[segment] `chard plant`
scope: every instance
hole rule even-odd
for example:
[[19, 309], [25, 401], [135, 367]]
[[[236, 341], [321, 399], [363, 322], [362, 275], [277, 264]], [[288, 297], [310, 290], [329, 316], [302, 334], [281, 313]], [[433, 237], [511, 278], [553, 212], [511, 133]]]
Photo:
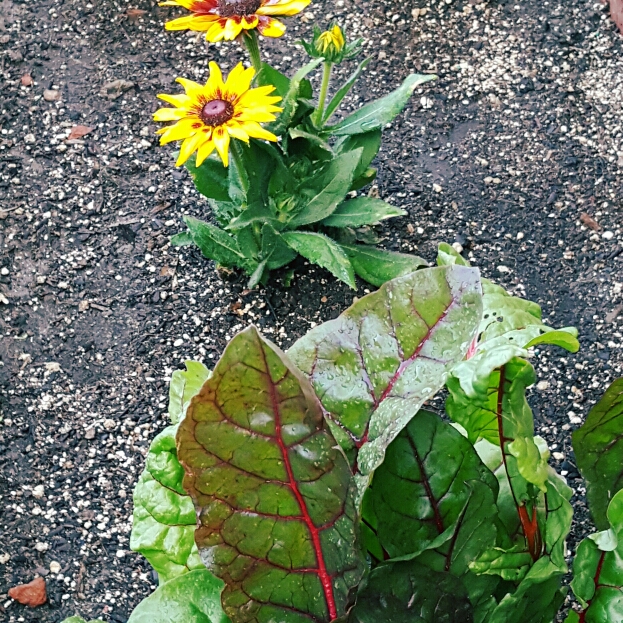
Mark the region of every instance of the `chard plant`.
[[[206, 197], [216, 223], [192, 217], [183, 218], [188, 229], [171, 239], [174, 245], [196, 245], [205, 257], [226, 268], [240, 268], [249, 275], [249, 288], [268, 281], [270, 272], [288, 265], [299, 255], [331, 272], [334, 276], [355, 289], [355, 274], [376, 286], [420, 267], [417, 257], [376, 248], [379, 238], [372, 227], [387, 219], [407, 214], [379, 198], [356, 194], [375, 179], [376, 171], [371, 165], [380, 148], [382, 129], [404, 109], [415, 89], [435, 76], [410, 74], [398, 89], [335, 122], [334, 117], [370, 59], [363, 60], [344, 84], [332, 89], [331, 79], [334, 66], [357, 57], [361, 50], [362, 39], [348, 42], [337, 23], [324, 33], [315, 27], [311, 43], [299, 42], [313, 59], [290, 78], [261, 60], [257, 32], [266, 37], [282, 36], [286, 28], [275, 16], [289, 16], [301, 12], [310, 0], [172, 0], [163, 4], [184, 6], [191, 13], [167, 23], [167, 29], [205, 30], [208, 41], [240, 39], [247, 46], [253, 67], [236, 66], [224, 81], [219, 65], [210, 62], [210, 76], [204, 85], [179, 77], [184, 93], [158, 96], [173, 107], [161, 108], [153, 115], [157, 122], [176, 122], [159, 130], [162, 144], [181, 140], [176, 165], [186, 165], [199, 193]], [[316, 98], [309, 77], [322, 66], [321, 88]]]
[[[135, 609], [128, 623], [551, 623], [562, 608], [567, 589], [562, 580], [568, 572], [566, 541], [572, 522], [571, 489], [550, 465], [546, 441], [537, 436], [526, 390], [537, 381], [531, 361], [547, 345], [575, 352], [579, 347], [575, 329], [545, 326], [539, 305], [512, 295], [484, 278], [447, 245], [441, 245], [437, 265], [391, 280], [335, 319], [313, 329], [284, 353], [251, 326], [232, 338], [212, 372], [194, 360], [172, 375], [170, 390], [170, 426], [154, 439], [134, 495], [135, 508], [130, 547], [144, 555], [158, 573], [161, 586]], [[623, 619], [623, 380], [616, 381], [572, 437], [577, 464], [586, 480], [588, 504], [598, 532], [583, 540], [575, 553], [571, 586], [577, 602], [566, 623], [614, 623]], [[432, 398], [445, 389], [445, 408]]]

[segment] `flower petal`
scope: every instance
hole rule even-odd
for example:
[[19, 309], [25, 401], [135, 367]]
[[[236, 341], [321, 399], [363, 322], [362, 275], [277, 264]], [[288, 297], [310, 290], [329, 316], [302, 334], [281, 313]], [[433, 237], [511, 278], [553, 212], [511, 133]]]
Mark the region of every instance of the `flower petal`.
[[228, 19], [225, 27], [224, 32], [223, 38], [226, 40], [233, 40], [240, 34], [242, 30], [241, 19], [234, 17]]
[[221, 126], [213, 129], [212, 139], [221, 158], [225, 167], [228, 167], [229, 159], [229, 152], [230, 136], [225, 127]]
[[241, 127], [250, 137], [265, 140], [276, 142], [279, 139], [274, 134], [263, 128], [257, 123], [253, 121], [243, 123]]
[[311, 2], [311, 0], [278, 0], [280, 1], [269, 4], [263, 4], [256, 12], [260, 15], [270, 15], [291, 16], [299, 13], [307, 7]]
[[217, 63], [210, 61], [209, 66], [210, 73], [207, 82], [201, 91], [205, 98], [209, 101], [213, 99], [220, 99], [225, 88], [221, 70]]
[[215, 145], [211, 137], [208, 139], [198, 148], [197, 153], [195, 166], [198, 167], [211, 155], [215, 148]]
[[157, 97], [158, 98], [178, 108], [184, 107], [188, 105], [192, 101], [187, 95], [183, 94], [170, 95], [168, 94], [158, 94]]
[[203, 125], [201, 121], [197, 118], [192, 118], [188, 119], [183, 119], [171, 126], [158, 130], [161, 135], [160, 142], [161, 146], [177, 140], [182, 140], [194, 135]]
[[193, 100], [195, 100], [199, 94], [201, 94], [203, 90], [203, 86], [198, 83], [188, 79], [179, 76], [176, 80], [185, 90], [187, 96]]
[[183, 109], [175, 108], [161, 108], [154, 113], [153, 117], [154, 121], [163, 122], [172, 121], [176, 121], [183, 118], [187, 115], [187, 111]]
[[206, 33], [206, 39], [210, 42], [217, 42], [223, 39], [225, 32], [225, 27], [228, 20], [223, 18], [215, 22]]
[[246, 142], [244, 143], [249, 143], [249, 136], [242, 126], [233, 122], [229, 122], [226, 126], [229, 135], [237, 139]]
[[224, 86], [224, 90], [227, 96], [239, 96], [249, 90], [252, 81], [255, 75], [255, 71], [252, 67], [245, 69], [241, 62], [239, 63], [229, 74]]
[[192, 154], [196, 150], [198, 146], [205, 138], [202, 132], [198, 132], [190, 137], [185, 139], [182, 144], [180, 150], [178, 158], [176, 164], [178, 167], [184, 164]]
[[241, 23], [243, 29], [249, 30], [253, 29], [257, 27], [259, 22], [259, 17], [255, 14], [248, 16], [243, 16]]
[[285, 33], [286, 29], [285, 25], [280, 21], [270, 17], [263, 16], [259, 21], [258, 28], [259, 33], [266, 37], [271, 37], [275, 38], [280, 37]]

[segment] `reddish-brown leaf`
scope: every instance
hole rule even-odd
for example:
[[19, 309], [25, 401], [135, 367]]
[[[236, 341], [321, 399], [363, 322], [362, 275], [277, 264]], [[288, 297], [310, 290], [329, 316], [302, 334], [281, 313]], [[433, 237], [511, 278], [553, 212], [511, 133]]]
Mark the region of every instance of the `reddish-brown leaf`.
[[595, 231], [600, 231], [601, 227], [591, 216], [584, 212], [580, 216], [580, 221], [586, 226]]
[[148, 12], [145, 10], [140, 9], [136, 8], [131, 8], [126, 11], [126, 16], [131, 20], [136, 20], [140, 18], [142, 16]]
[[24, 585], [19, 585], [10, 589], [8, 593], [9, 597], [24, 605], [31, 607], [36, 607], [45, 603], [47, 599], [46, 590], [46, 585], [45, 581], [41, 576], [29, 583]]
[[33, 82], [33, 81], [32, 77], [28, 74], [26, 74], [21, 77], [21, 84], [24, 86], [32, 86]]
[[92, 132], [94, 128], [82, 125], [78, 125], [73, 127], [68, 137], [68, 140], [72, 140], [79, 139]]

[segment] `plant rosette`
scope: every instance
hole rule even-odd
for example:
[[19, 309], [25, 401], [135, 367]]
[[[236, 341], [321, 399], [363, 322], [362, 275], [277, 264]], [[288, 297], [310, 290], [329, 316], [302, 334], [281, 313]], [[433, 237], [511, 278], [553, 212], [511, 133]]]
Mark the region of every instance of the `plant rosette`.
[[[548, 344], [574, 352], [578, 349], [575, 329], [545, 326], [538, 305], [514, 296], [484, 278], [448, 245], [440, 245], [437, 267], [421, 269], [385, 283], [378, 291], [363, 297], [336, 319], [315, 328], [284, 353], [251, 326], [234, 337], [211, 372], [198, 362], [187, 362], [187, 370], [174, 372], [170, 393], [171, 426], [154, 439], [136, 489], [132, 548], [145, 555], [160, 575], [161, 586], [135, 609], [129, 623], [239, 623], [252, 621], [380, 623], [443, 622], [517, 623], [552, 622], [564, 602], [565, 542], [572, 522], [571, 490], [549, 464], [546, 442], [536, 435], [526, 392], [537, 380], [530, 359]], [[572, 586], [579, 606], [568, 614], [568, 623], [610, 623], [621, 619], [623, 517], [621, 424], [623, 379], [614, 384], [574, 436], [575, 457], [587, 483], [589, 506], [600, 531], [581, 543], [575, 556]], [[425, 406], [444, 388], [447, 392], [445, 417]]]

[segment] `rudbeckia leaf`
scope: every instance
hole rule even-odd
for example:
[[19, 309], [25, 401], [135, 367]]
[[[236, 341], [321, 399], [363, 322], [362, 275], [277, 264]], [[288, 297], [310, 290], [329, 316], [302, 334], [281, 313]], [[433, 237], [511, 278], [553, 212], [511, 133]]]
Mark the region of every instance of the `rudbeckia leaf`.
[[248, 282], [247, 287], [251, 289], [255, 288], [262, 280], [264, 276], [267, 265], [267, 260], [265, 259], [261, 262], [260, 262], [255, 270], [251, 275]]
[[371, 486], [366, 493], [378, 524], [377, 534], [383, 548], [391, 558], [411, 559], [427, 550], [429, 565], [438, 570], [449, 570], [458, 576], [468, 571], [468, 563], [496, 542], [497, 531], [490, 519], [496, 514], [495, 501], [498, 491], [498, 484], [495, 476], [482, 462], [471, 443], [452, 426], [435, 414], [421, 410], [389, 446], [383, 464], [376, 469]]
[[362, 61], [355, 71], [341, 88], [335, 94], [327, 106], [323, 119], [323, 124], [326, 124], [327, 122], [337, 110], [345, 97], [350, 91], [363, 71], [369, 63], [371, 59], [371, 57]]
[[[611, 500], [607, 512], [607, 519], [609, 526], [609, 537], [602, 540], [599, 534], [591, 536], [580, 543], [574, 560], [573, 569], [574, 577], [570, 585], [584, 611], [582, 620], [591, 623], [609, 623], [623, 620], [623, 491], [619, 491]], [[599, 542], [607, 543], [607, 547], [599, 546]]]
[[200, 167], [195, 167], [196, 156], [192, 155], [185, 165], [189, 172], [198, 191], [206, 197], [219, 202], [227, 202], [231, 201], [229, 193], [228, 171], [223, 165], [222, 161], [215, 156], [209, 158], [202, 163]]
[[243, 267], [247, 264], [245, 258], [241, 252], [235, 239], [224, 231], [213, 225], [190, 216], [185, 216], [184, 220], [187, 226], [195, 244], [206, 258], [216, 261], [219, 264], [226, 267]]
[[388, 281], [413, 272], [427, 265], [426, 261], [416, 256], [407, 254], [383, 250], [372, 246], [362, 245], [341, 244], [349, 258], [357, 275], [372, 285], [379, 287]]
[[262, 68], [255, 78], [256, 86], [275, 86], [275, 91], [271, 95], [277, 95], [283, 98], [286, 96], [290, 87], [290, 79], [282, 73], [267, 63], [262, 63]]
[[357, 150], [348, 152], [334, 158], [320, 173], [304, 181], [304, 189], [308, 191], [310, 196], [303, 202], [303, 206], [294, 215], [288, 223], [291, 228], [318, 222], [330, 216], [344, 199], [350, 188], [362, 153], [361, 148]]
[[174, 235], [170, 238], [170, 245], [177, 247], [189, 246], [193, 244], [193, 240], [191, 235], [187, 232], [181, 232]]
[[269, 270], [275, 270], [286, 265], [295, 259], [297, 254], [294, 250], [287, 245], [283, 239], [270, 224], [266, 224], [262, 229], [261, 235], [262, 241], [262, 256], [269, 259], [267, 265]]
[[130, 543], [131, 549], [142, 554], [159, 574], [162, 583], [192, 570], [203, 567], [194, 542], [194, 534], [196, 527], [195, 509], [191, 500], [182, 487], [183, 470], [177, 459], [175, 443], [176, 426], [170, 426], [157, 436], [151, 444], [146, 461], [146, 467], [134, 490], [134, 505], [133, 524]]
[[172, 424], [177, 424], [183, 417], [189, 401], [199, 390], [205, 381], [210, 375], [210, 371], [200, 362], [190, 360], [185, 362], [186, 370], [177, 370], [173, 372], [169, 388], [169, 401], [168, 412]]
[[310, 379], [323, 405], [326, 416], [338, 441], [356, 463], [361, 487], [365, 488], [369, 476], [382, 463], [386, 448], [420, 409], [443, 385], [452, 368], [463, 358], [476, 332], [482, 309], [479, 273], [477, 269], [451, 266], [421, 270], [384, 284], [378, 291], [364, 297], [339, 317], [314, 329], [294, 344], [289, 353], [296, 364]]
[[359, 227], [365, 225], [372, 225], [393, 217], [402, 216], [408, 214], [403, 210], [393, 206], [380, 199], [362, 196], [340, 203], [332, 214], [323, 220], [322, 224], [326, 226], [342, 228], [343, 227]]
[[214, 577], [208, 570], [196, 570], [171, 580], [158, 588], [155, 592], [140, 603], [130, 616], [128, 623], [231, 623], [223, 611], [220, 601], [223, 582]]
[[349, 135], [367, 132], [381, 128], [390, 122], [403, 110], [417, 86], [437, 78], [436, 76], [411, 74], [398, 89], [380, 99], [365, 105], [336, 125], [326, 129], [336, 136]]
[[363, 574], [363, 562], [356, 540], [354, 493], [349, 465], [328, 428], [310, 384], [279, 349], [261, 337], [253, 326], [234, 336], [199, 394], [192, 400], [178, 433], [178, 452], [186, 472], [184, 485], [196, 504], [199, 524], [195, 538], [207, 568], [227, 583], [222, 596], [224, 611], [235, 621], [249, 620], [327, 623], [345, 615], [352, 604], [355, 589]]
[[447, 572], [436, 572], [416, 561], [392, 562], [381, 565], [373, 570], [359, 594], [357, 602], [348, 623], [378, 623], [382, 622], [401, 623], [470, 623], [474, 621], [473, 610], [466, 590], [459, 579]]
[[296, 231], [283, 233], [282, 238], [292, 249], [310, 261], [328, 270], [336, 277], [356, 290], [354, 270], [346, 254], [337, 243], [325, 235], [317, 233]]
[[369, 167], [376, 156], [380, 148], [382, 139], [382, 131], [379, 129], [368, 132], [349, 136], [340, 137], [335, 144], [335, 153], [342, 154], [362, 148], [362, 152], [360, 160], [354, 175], [355, 182], [351, 189], [357, 184], [359, 179], [363, 177], [367, 180], [370, 178]]
[[589, 507], [597, 528], [603, 530], [608, 527], [607, 510], [611, 500], [623, 487], [623, 379], [618, 379], [612, 383], [602, 398], [591, 410], [584, 424], [573, 433], [573, 447], [578, 467], [586, 481]]

